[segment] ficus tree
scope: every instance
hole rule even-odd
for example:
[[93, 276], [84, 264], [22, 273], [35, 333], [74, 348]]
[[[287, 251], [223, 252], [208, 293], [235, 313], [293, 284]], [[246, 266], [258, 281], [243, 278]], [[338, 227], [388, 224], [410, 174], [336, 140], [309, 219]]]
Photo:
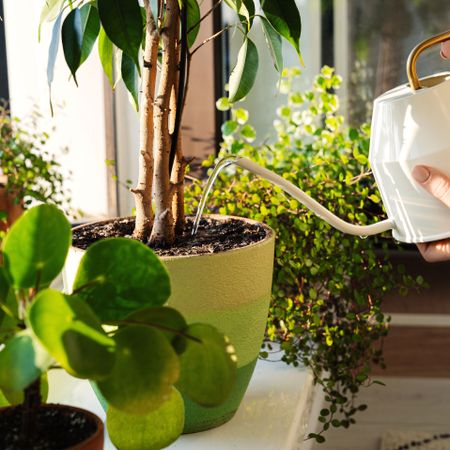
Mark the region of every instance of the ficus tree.
[[[137, 184], [131, 191], [135, 196], [136, 214], [135, 238], [156, 245], [170, 245], [184, 226], [184, 177], [187, 161], [183, 155], [181, 131], [182, 116], [188, 87], [191, 62], [198, 49], [234, 26], [242, 37], [242, 45], [229, 80], [229, 101], [233, 103], [243, 99], [253, 86], [258, 70], [258, 48], [249, 35], [256, 20], [260, 19], [276, 71], [281, 71], [283, 67], [282, 40], [288, 41], [300, 56], [301, 19], [295, 0], [213, 0], [210, 9], [202, 15], [198, 0], [61, 0], [46, 0], [41, 17], [41, 23], [54, 21], [53, 32], [49, 49], [48, 80], [51, 85], [58, 46], [61, 39], [66, 62], [76, 83], [77, 70], [89, 56], [96, 41], [104, 71], [113, 87], [121, 77], [140, 114], [139, 174]], [[223, 3], [236, 11], [236, 23], [219, 30], [209, 38], [197, 44], [196, 40], [204, 19]]]

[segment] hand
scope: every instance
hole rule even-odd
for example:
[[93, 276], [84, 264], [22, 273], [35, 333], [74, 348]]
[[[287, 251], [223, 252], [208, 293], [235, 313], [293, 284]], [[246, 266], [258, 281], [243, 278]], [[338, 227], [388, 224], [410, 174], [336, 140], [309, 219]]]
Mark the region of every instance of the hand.
[[443, 59], [447, 59], [450, 58], [450, 40], [447, 41], [441, 44], [441, 55]]
[[[433, 168], [425, 166], [417, 166], [412, 170], [412, 175], [419, 184], [431, 194], [438, 199], [450, 209], [450, 178]], [[426, 261], [431, 262], [437, 262], [450, 260], [450, 238], [444, 240], [421, 244], [417, 245], [419, 250]]]

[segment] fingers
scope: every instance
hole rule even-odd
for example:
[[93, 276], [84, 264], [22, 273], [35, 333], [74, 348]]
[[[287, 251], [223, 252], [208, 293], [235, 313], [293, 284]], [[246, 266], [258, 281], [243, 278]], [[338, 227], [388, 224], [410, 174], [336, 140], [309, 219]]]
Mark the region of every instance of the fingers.
[[443, 59], [447, 59], [450, 58], [450, 40], [441, 44], [441, 56]]
[[417, 246], [424, 259], [428, 262], [437, 262], [448, 261], [450, 257], [450, 239], [446, 240], [423, 244], [417, 244]]
[[442, 202], [445, 205], [450, 208], [450, 179], [445, 175], [436, 169], [425, 166], [416, 166], [411, 173], [418, 183], [432, 195]]

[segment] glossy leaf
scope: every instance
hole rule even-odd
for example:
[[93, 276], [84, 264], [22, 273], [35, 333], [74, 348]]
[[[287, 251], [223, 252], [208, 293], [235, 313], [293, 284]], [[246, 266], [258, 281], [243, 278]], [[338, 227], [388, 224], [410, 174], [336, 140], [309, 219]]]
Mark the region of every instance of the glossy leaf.
[[98, 0], [98, 6], [101, 23], [110, 40], [119, 48], [132, 59], [136, 66], [139, 66], [138, 55], [143, 36], [142, 16], [139, 4], [137, 0]]
[[188, 10], [187, 20], [188, 42], [188, 47], [191, 48], [194, 44], [198, 35], [200, 28], [200, 21], [201, 17], [200, 10], [197, 0], [184, 0], [187, 2]]
[[301, 17], [297, 6], [295, 0], [262, 0], [261, 5], [264, 13], [267, 19], [275, 30], [279, 34], [292, 44], [296, 51], [300, 56], [300, 49], [299, 45], [301, 33]]
[[197, 338], [202, 342], [187, 339], [187, 348], [181, 356], [181, 372], [177, 387], [192, 400], [203, 406], [216, 406], [226, 400], [234, 384], [236, 373], [236, 355], [233, 347], [224, 336], [213, 327], [205, 324], [192, 324], [186, 330], [187, 335]]
[[38, 35], [40, 40], [40, 35], [41, 27], [43, 23], [55, 20], [62, 10], [67, 0], [45, 0], [40, 16], [39, 27]]
[[133, 105], [137, 111], [139, 109], [138, 86], [138, 74], [136, 65], [131, 58], [124, 52], [121, 59], [121, 70], [122, 78], [126, 87], [130, 94], [133, 101]]
[[97, 382], [97, 387], [109, 404], [123, 411], [138, 414], [144, 414], [157, 408], [170, 398], [172, 387], [179, 375], [179, 359], [168, 341], [162, 333], [151, 328], [135, 325], [121, 328], [114, 337], [117, 347], [117, 357], [113, 370], [108, 378]]
[[124, 321], [125, 324], [133, 324], [137, 325], [142, 324], [151, 326], [165, 335], [167, 340], [172, 341], [182, 332], [187, 328], [187, 324], [183, 316], [175, 309], [168, 307], [154, 307], [141, 310], [126, 317]]
[[66, 62], [76, 82], [76, 73], [81, 64], [86, 60], [90, 53], [100, 30], [100, 23], [97, 9], [92, 4], [88, 3], [81, 7], [80, 9], [76, 8], [71, 11], [64, 21], [62, 28], [62, 42]]
[[52, 83], [54, 78], [54, 70], [57, 56], [59, 49], [59, 45], [61, 29], [62, 21], [62, 12], [57, 18], [53, 25], [51, 41], [49, 47], [48, 55], [47, 74], [47, 80], [49, 87]]
[[230, 102], [236, 102], [244, 98], [249, 92], [253, 86], [255, 81], [259, 63], [259, 59], [257, 49], [254, 43], [249, 38], [245, 38], [244, 42], [239, 52], [237, 63], [231, 74], [229, 82], [229, 98]]
[[12, 226], [3, 243], [4, 259], [5, 267], [11, 279], [11, 284], [17, 288], [31, 288], [37, 285], [48, 286], [62, 269], [71, 243], [71, 228], [70, 224], [62, 212], [53, 205], [40, 205], [29, 210]]
[[45, 349], [33, 338], [30, 330], [25, 330], [15, 335], [11, 340], [10, 339], [0, 353], [0, 389], [7, 391], [19, 391], [23, 390], [39, 377], [41, 373], [46, 371], [52, 362], [52, 359]]
[[282, 40], [279, 34], [275, 30], [267, 19], [261, 16], [262, 26], [266, 42], [269, 48], [272, 59], [275, 67], [278, 72], [281, 72], [283, 68]]
[[151, 306], [162, 306], [167, 300], [170, 294], [170, 283], [169, 276], [165, 267], [152, 250], [145, 245], [137, 241], [124, 238], [102, 240], [89, 247], [81, 260], [72, 290], [78, 291], [81, 298], [85, 299], [102, 322], [114, 322], [122, 319], [134, 312]]
[[114, 88], [114, 55], [114, 50], [113, 45], [111, 41], [106, 34], [103, 28], [101, 28], [99, 34], [98, 48], [100, 60], [105, 74], [110, 82], [110, 86]]
[[255, 9], [254, 0], [225, 0], [225, 3], [238, 13], [238, 15], [242, 23], [246, 26], [247, 30], [250, 30], [252, 26], [255, 13]]
[[179, 437], [183, 430], [184, 424], [184, 405], [183, 400], [179, 392], [173, 387], [170, 398], [159, 406], [159, 408], [144, 415], [140, 415], [130, 414], [119, 410], [112, 406], [108, 408], [106, 421], [109, 435], [112, 442], [117, 448], [131, 450], [157, 450], [167, 447]]
[[42, 344], [47, 350], [67, 372], [76, 377], [98, 380], [110, 374], [115, 361], [115, 342], [105, 334], [97, 318], [85, 302], [77, 298], [66, 296], [55, 290], [47, 289], [39, 293], [31, 305], [28, 314], [28, 321], [34, 333]]
[[[24, 399], [24, 390], [16, 391], [2, 390], [0, 393], [0, 406], [18, 405], [23, 403]], [[45, 403], [47, 399], [49, 389], [47, 372], [41, 374], [40, 385], [40, 392], [42, 401]], [[1, 397], [3, 393], [3, 398]]]

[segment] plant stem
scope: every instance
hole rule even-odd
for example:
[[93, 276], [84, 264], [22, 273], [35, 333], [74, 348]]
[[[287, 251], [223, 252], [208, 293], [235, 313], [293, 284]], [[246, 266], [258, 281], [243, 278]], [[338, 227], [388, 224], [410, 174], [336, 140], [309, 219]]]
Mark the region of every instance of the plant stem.
[[154, 188], [155, 200], [155, 218], [150, 240], [154, 246], [164, 246], [171, 245], [174, 240], [174, 223], [172, 213], [172, 191], [169, 176], [169, 165], [171, 142], [169, 131], [169, 119], [170, 101], [178, 67], [176, 47], [176, 42], [179, 30], [179, 9], [178, 0], [166, 0], [166, 16], [165, 27], [161, 31], [163, 53], [161, 67], [161, 76], [158, 88], [158, 94], [155, 100], [154, 119], [154, 138], [155, 160]]
[[132, 191], [135, 197], [136, 213], [136, 218], [134, 234], [135, 238], [145, 242], [149, 239], [153, 222], [152, 195], [153, 171], [153, 157], [154, 125], [153, 121], [154, 111], [154, 99], [156, 84], [158, 47], [159, 45], [159, 36], [154, 17], [152, 13], [149, 0], [145, 0], [144, 5], [146, 13], [146, 34], [142, 82], [142, 87], [143, 91], [142, 95], [140, 119], [140, 144], [139, 167], [139, 176], [137, 186]]
[[23, 449], [29, 449], [33, 440], [36, 427], [37, 411], [42, 402], [40, 391], [40, 378], [38, 377], [30, 386], [26, 388], [24, 392], [23, 411], [21, 427], [21, 440], [20, 444]]

